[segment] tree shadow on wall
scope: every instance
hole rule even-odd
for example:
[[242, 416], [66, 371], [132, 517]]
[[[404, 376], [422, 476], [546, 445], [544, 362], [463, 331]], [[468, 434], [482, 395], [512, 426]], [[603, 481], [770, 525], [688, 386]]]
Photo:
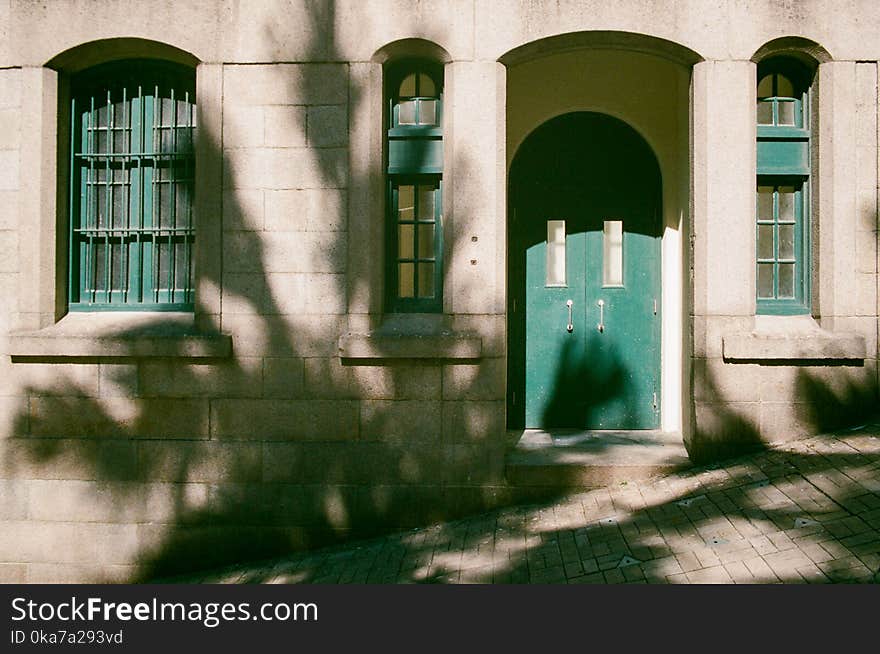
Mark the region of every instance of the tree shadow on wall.
[[[427, 380], [440, 388], [445, 361], [429, 365], [412, 361], [376, 366], [366, 373], [339, 365], [335, 339], [347, 328], [345, 301], [328, 310], [335, 298], [346, 298], [345, 263], [350, 244], [344, 226], [337, 231], [322, 226], [326, 215], [308, 216], [308, 227], [296, 233], [263, 232], [262, 217], [249, 202], [250, 190], [237, 191], [239, 162], [224, 152], [220, 137], [203, 127], [201, 152], [223, 166], [222, 244], [218, 234], [199, 234], [196, 247], [223, 247], [223, 273], [197, 270], [196, 288], [222, 292], [222, 322], [200, 303], [196, 309], [202, 333], [232, 332], [234, 355], [229, 359], [145, 358], [138, 357], [84, 358], [54, 369], [56, 381], [26, 383], [4, 461], [7, 476], [25, 479], [76, 479], [82, 501], [52, 519], [112, 526], [113, 540], [97, 527], [92, 532], [103, 555], [69, 553], [68, 558], [88, 568], [88, 578], [116, 580], [101, 568], [121, 567], [128, 581], [142, 581], [174, 573], [285, 553], [473, 513], [503, 502], [503, 430], [484, 429], [478, 437], [467, 434], [451, 445], [425, 440], [425, 434], [398, 434], [407, 421], [391, 401], [410, 379]], [[370, 187], [370, 181], [347, 171], [348, 144], [300, 150], [303, 168], [315, 170], [322, 190]], [[304, 61], [344, 61], [334, 49], [335, 2], [309, 4], [314, 37]], [[291, 82], [291, 98], [325, 98], [332, 67], [344, 64], [316, 64]], [[277, 242], [279, 236], [312, 243], [311, 261], [300, 261]], [[362, 101], [360, 89], [345, 75], [344, 110], [353, 115]], [[405, 403], [441, 419], [443, 403], [436, 396]], [[100, 393], [81, 381], [81, 371], [92, 365], [100, 371]], [[460, 383], [462, 396], [479, 395], [479, 379]], [[15, 363], [23, 369], [54, 362], [33, 358]], [[450, 505], [445, 490], [450, 485], [461, 487], [458, 499]], [[161, 316], [148, 330], [160, 334], [170, 327]], [[272, 23], [266, 29], [268, 39], [277, 39]], [[67, 482], [58, 482], [59, 493], [69, 492]], [[291, 225], [305, 221], [291, 213]], [[142, 327], [118, 338], [144, 333]], [[371, 433], [359, 433], [368, 422]]]

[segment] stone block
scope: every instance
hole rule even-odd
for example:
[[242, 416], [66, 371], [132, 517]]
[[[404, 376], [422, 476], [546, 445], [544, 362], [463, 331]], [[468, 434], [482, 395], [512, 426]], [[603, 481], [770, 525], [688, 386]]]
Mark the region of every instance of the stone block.
[[27, 391], [29, 395], [48, 396], [84, 397], [99, 397], [99, 364], [26, 363], [15, 364], [15, 369], [20, 383]]
[[148, 399], [102, 398], [98, 400], [79, 398], [32, 397], [30, 401], [29, 427], [32, 435], [57, 437], [72, 436], [147, 438], [157, 437], [178, 438], [202, 438], [208, 435], [208, 402], [201, 400], [152, 398]]
[[765, 446], [760, 433], [760, 403], [756, 402], [699, 403], [694, 405], [695, 413], [694, 431], [685, 443], [690, 459], [697, 464], [738, 455]]
[[768, 442], [781, 442], [799, 439], [817, 432], [816, 426], [811, 423], [810, 416], [811, 412], [809, 407], [803, 403], [783, 402], [762, 402], [760, 406], [760, 429], [762, 438]]
[[488, 484], [501, 485], [505, 484], [505, 462], [504, 455], [505, 445], [503, 440], [493, 444], [482, 443], [478, 444], [450, 444], [444, 448], [442, 457], [443, 467], [445, 471], [445, 482], [449, 484], [472, 485], [481, 485]]
[[20, 184], [19, 173], [20, 169], [19, 162], [19, 152], [16, 150], [2, 150], [0, 153], [0, 191], [15, 191], [19, 189]]
[[398, 442], [425, 441], [439, 442], [441, 438], [441, 403], [437, 401], [364, 400], [361, 404], [360, 412], [361, 430], [361, 438], [368, 440], [377, 440]]
[[19, 437], [0, 440], [0, 477], [11, 479], [110, 480], [124, 481], [137, 479], [137, 451], [134, 441]]
[[23, 520], [27, 518], [28, 508], [28, 483], [19, 480], [0, 479], [0, 520]]
[[146, 441], [138, 444], [140, 478], [145, 481], [177, 482], [198, 483], [226, 481], [235, 482], [258, 481], [262, 473], [262, 451], [259, 444], [250, 442], [216, 442], [180, 441], [176, 442]]
[[721, 359], [708, 359], [694, 358], [692, 366], [694, 380], [693, 389], [694, 399], [699, 402], [715, 403], [734, 402], [753, 402], [760, 399], [759, 390], [764, 368], [756, 364], [738, 364], [726, 363]]
[[212, 435], [219, 438], [230, 437], [264, 440], [309, 440], [316, 441], [353, 440], [358, 438], [358, 403], [351, 401], [307, 400], [217, 400], [212, 402]]
[[263, 359], [263, 393], [265, 398], [294, 399], [299, 398], [303, 395], [304, 381], [304, 363], [302, 358], [282, 357], [268, 357]]
[[305, 386], [308, 397], [325, 398], [403, 399], [439, 399], [440, 391], [440, 367], [432, 365], [376, 366], [360, 366], [342, 365], [339, 358], [310, 358], [305, 360]]
[[486, 357], [503, 357], [506, 353], [506, 336], [507, 332], [505, 315], [491, 314], [454, 314], [452, 324], [454, 332], [475, 334], [480, 336], [482, 343], [482, 355]]
[[0, 560], [11, 563], [92, 563], [96, 560], [97, 554], [99, 524], [60, 522], [3, 521], [0, 524]]
[[503, 441], [505, 435], [505, 421], [506, 409], [504, 401], [444, 401], [443, 406], [443, 438], [444, 442]]
[[299, 106], [271, 106], [265, 108], [265, 146], [277, 148], [301, 147], [306, 145], [306, 108]]
[[196, 483], [172, 482], [165, 483], [157, 482], [143, 483], [143, 489], [146, 521], [158, 523], [175, 523], [185, 521], [189, 516], [196, 515], [210, 508], [210, 485], [204, 482]]
[[307, 231], [309, 223], [309, 191], [300, 189], [286, 190], [266, 191], [266, 203], [265, 226], [268, 231]]
[[101, 363], [99, 367], [99, 392], [102, 397], [135, 397], [139, 395], [138, 380], [138, 364], [126, 363]]
[[[14, 231], [0, 231], [0, 273], [13, 273], [18, 272], [19, 268], [18, 249], [18, 233]], [[3, 165], [2, 159], [4, 153], [0, 151], [0, 166]], [[4, 174], [0, 167], [0, 183], [2, 183], [2, 175]]]
[[0, 108], [18, 108], [21, 104], [21, 82], [20, 77], [21, 73], [21, 69], [5, 69], [0, 72]]
[[60, 563], [36, 563], [28, 566], [28, 583], [33, 584], [116, 584], [131, 583], [136, 580], [137, 568], [131, 565], [82, 564]]
[[348, 183], [348, 170], [347, 151], [342, 148], [324, 148], [320, 149], [298, 148], [250, 148], [226, 150], [225, 155], [224, 184], [226, 188], [243, 189], [268, 189], [272, 190], [308, 188], [345, 188]]
[[214, 364], [191, 364], [168, 360], [146, 361], [140, 364], [139, 379], [140, 394], [144, 397], [259, 397], [262, 393], [262, 361], [258, 358], [238, 357], [237, 359]]
[[248, 66], [230, 65], [224, 66], [224, 97], [235, 99], [237, 105], [294, 105], [343, 103], [347, 101], [347, 66], [343, 64], [265, 64]]
[[238, 106], [234, 104], [227, 104], [223, 110], [223, 149], [229, 148], [248, 147], [259, 147], [272, 143], [267, 143], [264, 136], [264, 125], [266, 108], [258, 106]]
[[[138, 538], [138, 524], [106, 524], [101, 526], [98, 547], [98, 555], [97, 562], [109, 568], [115, 565], [130, 566], [139, 559], [141, 544]], [[122, 584], [130, 577], [126, 575], [122, 578]]]
[[261, 231], [264, 226], [264, 191], [260, 190], [237, 189], [223, 191], [223, 229], [227, 231]]
[[27, 582], [27, 565], [22, 563], [0, 563], [0, 584], [23, 584]]
[[272, 483], [287, 482], [301, 484], [351, 484], [363, 481], [353, 473], [351, 462], [357, 455], [359, 451], [353, 443], [341, 442], [291, 443], [263, 443], [263, 481]]
[[346, 228], [346, 204], [345, 191], [338, 189], [298, 189], [296, 190], [266, 191], [266, 229], [270, 231], [338, 231]]
[[98, 522], [111, 522], [115, 523], [138, 522], [144, 520], [144, 502], [140, 484], [131, 482], [108, 482], [65, 480], [34, 480], [28, 482], [28, 518], [32, 521], [93, 523]]
[[315, 106], [309, 107], [307, 116], [308, 126], [308, 144], [313, 147], [339, 147], [348, 144], [348, 115], [345, 105], [334, 105], [332, 106]]
[[482, 400], [500, 400], [505, 398], [506, 390], [505, 384], [506, 374], [505, 359], [483, 359], [478, 364], [470, 365], [445, 365], [443, 369], [443, 400], [463, 399]]
[[17, 229], [19, 218], [19, 191], [0, 191], [0, 231], [11, 230]]
[[0, 108], [0, 122], [3, 126], [3, 130], [0, 130], [0, 150], [13, 150], [19, 148], [19, 140], [20, 134], [19, 125], [21, 112], [19, 108], [12, 108], [6, 109]]

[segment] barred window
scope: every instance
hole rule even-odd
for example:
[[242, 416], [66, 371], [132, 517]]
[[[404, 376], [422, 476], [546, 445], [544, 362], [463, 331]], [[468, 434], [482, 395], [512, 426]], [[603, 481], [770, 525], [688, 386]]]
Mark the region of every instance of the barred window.
[[75, 310], [123, 309], [192, 310], [194, 300], [193, 242], [195, 237], [193, 215], [195, 104], [195, 76], [192, 68], [155, 60], [128, 60], [91, 68], [71, 79], [70, 309]]

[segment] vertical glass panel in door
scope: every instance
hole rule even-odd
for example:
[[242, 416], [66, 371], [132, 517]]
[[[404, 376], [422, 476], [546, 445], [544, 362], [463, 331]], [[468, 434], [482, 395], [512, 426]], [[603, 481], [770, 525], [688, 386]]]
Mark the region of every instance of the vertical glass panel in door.
[[566, 243], [565, 220], [547, 220], [546, 273], [545, 286], [566, 286], [566, 252], [565, 247]]
[[603, 237], [603, 287], [618, 287], [623, 286], [623, 222], [619, 220], [605, 220], [604, 224]]

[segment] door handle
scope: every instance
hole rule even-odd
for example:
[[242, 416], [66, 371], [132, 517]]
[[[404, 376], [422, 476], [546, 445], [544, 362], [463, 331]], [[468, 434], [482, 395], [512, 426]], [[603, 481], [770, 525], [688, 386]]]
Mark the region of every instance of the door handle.
[[566, 327], [568, 333], [573, 333], [572, 311], [573, 301], [569, 298], [566, 303], [568, 310], [568, 323]]
[[599, 322], [597, 326], [600, 333], [604, 332], [605, 327], [604, 322], [604, 304], [605, 306], [604, 300], [599, 299], [597, 303], [600, 313]]

